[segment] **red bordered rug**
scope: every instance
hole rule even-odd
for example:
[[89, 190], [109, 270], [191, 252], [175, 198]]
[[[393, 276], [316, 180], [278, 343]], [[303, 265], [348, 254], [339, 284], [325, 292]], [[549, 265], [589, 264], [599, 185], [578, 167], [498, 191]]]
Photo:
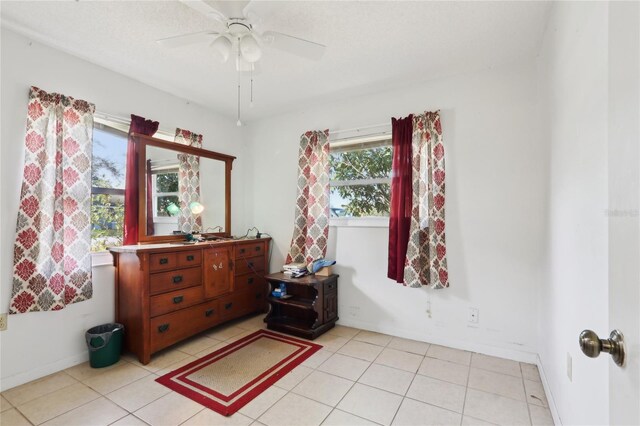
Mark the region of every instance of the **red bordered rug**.
[[160, 377], [156, 381], [185, 396], [225, 416], [231, 415], [249, 402], [321, 348], [322, 346], [303, 340], [265, 330], [259, 330], [232, 343], [202, 358]]

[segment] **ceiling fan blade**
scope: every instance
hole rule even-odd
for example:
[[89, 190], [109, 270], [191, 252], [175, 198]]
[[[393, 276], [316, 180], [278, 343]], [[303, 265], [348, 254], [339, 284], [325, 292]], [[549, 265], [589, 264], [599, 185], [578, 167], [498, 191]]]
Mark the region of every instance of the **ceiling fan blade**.
[[262, 36], [266, 43], [272, 47], [292, 54], [314, 60], [320, 60], [325, 52], [326, 48], [324, 45], [296, 37], [273, 31], [265, 31]]
[[245, 8], [249, 5], [250, 1], [240, 0], [201, 0], [207, 5], [212, 8], [222, 13], [225, 17], [230, 18], [245, 18], [244, 12]]
[[207, 2], [203, 0], [178, 0], [183, 4], [197, 11], [202, 14], [212, 18], [218, 21], [223, 22], [227, 18], [221, 11], [217, 10]]
[[174, 48], [194, 44], [212, 42], [215, 37], [219, 35], [219, 33], [212, 31], [206, 31], [202, 32], [199, 32], [166, 38], [155, 41], [162, 46], [166, 48]]

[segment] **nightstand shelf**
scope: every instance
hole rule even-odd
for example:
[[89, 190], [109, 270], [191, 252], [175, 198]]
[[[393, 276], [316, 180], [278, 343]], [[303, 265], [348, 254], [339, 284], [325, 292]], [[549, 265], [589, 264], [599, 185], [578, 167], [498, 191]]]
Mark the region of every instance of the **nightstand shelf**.
[[292, 278], [282, 273], [274, 273], [265, 277], [270, 286], [270, 293], [274, 289], [279, 287], [280, 283], [285, 283], [287, 290], [287, 294], [294, 296], [287, 299], [280, 299], [272, 296], [268, 297], [270, 308], [265, 320], [269, 329], [278, 331], [310, 339], [314, 339], [333, 327], [338, 319], [337, 304], [337, 281], [338, 275], [322, 276], [311, 275], [299, 278]]

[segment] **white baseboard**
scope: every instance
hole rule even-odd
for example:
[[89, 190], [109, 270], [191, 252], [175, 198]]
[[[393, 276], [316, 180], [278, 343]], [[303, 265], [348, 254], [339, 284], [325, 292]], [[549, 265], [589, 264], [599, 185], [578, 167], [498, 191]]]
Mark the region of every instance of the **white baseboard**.
[[553, 419], [555, 426], [561, 426], [562, 424], [553, 395], [550, 389], [549, 383], [539, 355], [538, 354], [536, 363], [539, 371], [545, 393], [548, 403]]
[[40, 366], [29, 370], [25, 372], [16, 374], [8, 377], [4, 377], [0, 379], [0, 391], [5, 391], [12, 388], [46, 376], [63, 370], [82, 363], [88, 361], [89, 357], [86, 350], [82, 354], [78, 354], [55, 362], [50, 364]]
[[512, 349], [502, 348], [473, 342], [428, 335], [422, 335], [415, 332], [377, 324], [349, 319], [340, 319], [337, 324], [341, 325], [387, 334], [399, 337], [436, 344], [449, 347], [508, 359], [520, 362], [535, 364], [539, 361], [537, 353]]

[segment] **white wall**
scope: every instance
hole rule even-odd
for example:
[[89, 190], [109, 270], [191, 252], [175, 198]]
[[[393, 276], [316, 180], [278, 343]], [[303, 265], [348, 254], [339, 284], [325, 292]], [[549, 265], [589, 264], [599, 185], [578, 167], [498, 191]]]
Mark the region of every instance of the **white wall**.
[[[7, 312], [11, 290], [12, 260], [13, 246], [23, 162], [23, 143], [29, 86], [35, 85], [46, 91], [57, 92], [95, 103], [98, 111], [126, 117], [132, 113], [159, 121], [162, 129], [185, 128], [204, 135], [204, 148], [238, 156], [234, 163], [232, 193], [233, 232], [238, 233], [246, 229], [243, 215], [245, 194], [243, 175], [248, 162], [241, 139], [241, 130], [236, 127], [233, 120], [218, 115], [204, 108], [82, 60], [29, 40], [3, 28], [1, 38], [1, 146], [2, 190], [0, 247], [3, 254], [0, 258], [0, 311]], [[9, 316], [8, 330], [0, 333], [1, 387], [5, 389], [82, 361], [87, 357], [83, 334], [88, 327], [114, 320], [113, 267], [103, 266], [93, 270], [94, 296], [92, 300], [72, 305], [59, 312], [32, 313]]]
[[[550, 145], [549, 166], [547, 255], [548, 276], [540, 282], [539, 319], [539, 352], [542, 366], [556, 406], [554, 410], [564, 424], [608, 424], [608, 361], [589, 359], [582, 355], [577, 343], [577, 336], [586, 327], [604, 333], [608, 330], [607, 223], [605, 212], [608, 206], [607, 177], [607, 78], [608, 7], [606, 3], [561, 2], [554, 5], [547, 28], [539, 62], [543, 116], [541, 120], [542, 136]], [[566, 375], [567, 353], [572, 357], [573, 382]]]
[[[275, 237], [271, 270], [281, 267], [292, 235], [299, 137], [306, 129], [344, 129], [388, 122], [392, 118], [426, 110], [441, 109], [447, 167], [447, 238], [451, 288], [446, 290], [407, 289], [386, 278], [388, 228], [361, 228], [331, 227], [329, 256], [338, 260], [340, 323], [417, 339], [532, 361], [536, 353], [537, 289], [540, 284], [544, 242], [546, 142], [540, 139], [540, 124], [537, 119], [536, 67], [532, 64], [432, 81], [399, 90], [310, 107], [247, 125], [246, 137], [251, 166], [247, 183], [252, 189], [246, 208], [254, 213], [252, 224]], [[480, 323], [473, 327], [467, 323], [468, 307], [480, 308]], [[431, 318], [426, 311], [429, 297], [431, 301]]]

